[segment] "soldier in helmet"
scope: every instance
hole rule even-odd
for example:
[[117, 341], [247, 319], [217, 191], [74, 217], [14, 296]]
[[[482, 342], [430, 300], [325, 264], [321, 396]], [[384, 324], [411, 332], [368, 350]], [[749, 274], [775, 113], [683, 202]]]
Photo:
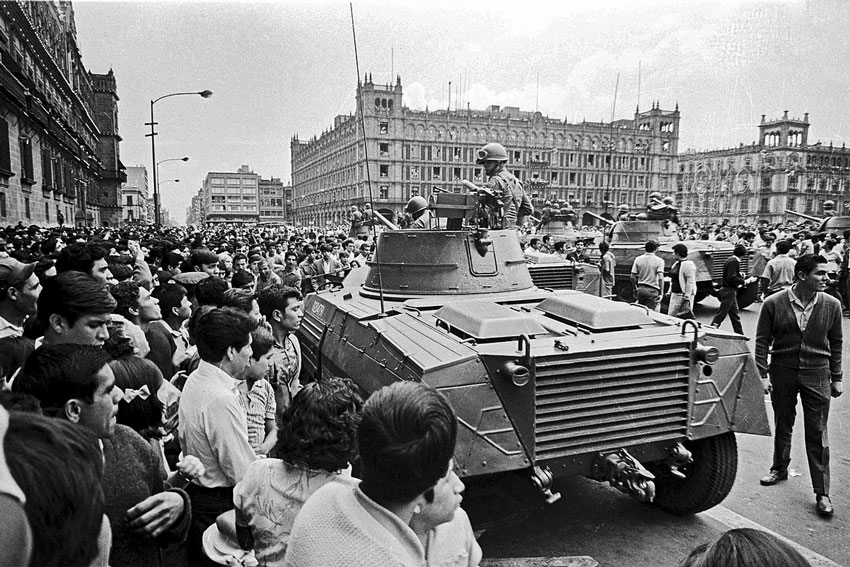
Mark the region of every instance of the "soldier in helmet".
[[823, 213], [824, 217], [830, 217], [835, 216], [835, 201], [831, 200], [826, 200], [823, 204]]
[[629, 219], [630, 212], [630, 208], [628, 204], [624, 203], [618, 206], [617, 220], [625, 221]]
[[475, 191], [484, 198], [484, 203], [487, 210], [487, 219], [481, 219], [491, 228], [514, 228], [525, 223], [525, 218], [533, 213], [533, 206], [520, 181], [506, 169], [507, 153], [504, 147], [497, 143], [489, 143], [478, 150], [476, 163], [483, 166], [488, 178], [488, 183], [483, 187], [479, 187], [467, 180], [461, 182], [471, 190]]
[[410, 222], [407, 229], [421, 230], [430, 228], [430, 214], [427, 201], [422, 197], [417, 195], [411, 198], [407, 203], [405, 207], [405, 212], [410, 218]]

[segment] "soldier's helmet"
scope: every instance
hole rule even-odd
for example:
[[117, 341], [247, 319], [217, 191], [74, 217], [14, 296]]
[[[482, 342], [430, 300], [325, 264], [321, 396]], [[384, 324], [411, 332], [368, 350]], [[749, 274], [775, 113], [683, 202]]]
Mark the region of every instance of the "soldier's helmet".
[[424, 198], [420, 196], [413, 196], [407, 203], [405, 208], [406, 213], [413, 215], [427, 208], [428, 204]]
[[835, 209], [835, 202], [832, 200], [828, 200], [824, 201], [823, 206], [824, 211], [830, 211]]
[[650, 203], [656, 202], [660, 202], [662, 200], [662, 196], [660, 192], [656, 191], [654, 191], [649, 194], [648, 198]]
[[675, 204], [674, 198], [672, 196], [668, 196], [663, 198], [662, 203], [669, 206], [674, 206]]
[[499, 161], [506, 162], [508, 158], [506, 150], [500, 143], [488, 143], [478, 150], [476, 162], [478, 164], [482, 164], [486, 161]]
[[629, 205], [625, 203], [619, 205], [618, 210], [623, 211], [629, 211], [630, 209]]

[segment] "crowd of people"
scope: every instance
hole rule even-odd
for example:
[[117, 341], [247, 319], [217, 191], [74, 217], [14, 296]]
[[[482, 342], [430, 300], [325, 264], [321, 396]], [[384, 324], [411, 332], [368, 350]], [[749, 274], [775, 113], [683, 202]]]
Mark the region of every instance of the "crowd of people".
[[453, 470], [458, 420], [441, 393], [421, 383], [397, 383], [379, 390], [366, 399], [350, 379], [336, 378], [311, 382], [301, 373], [301, 347], [295, 332], [301, 325], [303, 296], [332, 284], [349, 269], [366, 264], [374, 250], [369, 240], [339, 232], [230, 226], [216, 228], [126, 229], [17, 226], [0, 232], [0, 403], [0, 448], [1, 564], [149, 566], [158, 565], [478, 565], [483, 555], [460, 503], [465, 487]]

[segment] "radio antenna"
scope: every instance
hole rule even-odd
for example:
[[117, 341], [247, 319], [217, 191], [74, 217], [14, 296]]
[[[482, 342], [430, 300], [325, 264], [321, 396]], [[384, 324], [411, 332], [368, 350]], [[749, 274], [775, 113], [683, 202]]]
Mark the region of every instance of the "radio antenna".
[[[368, 146], [365, 128], [365, 121], [363, 105], [363, 94], [362, 91], [358, 93], [358, 101], [361, 126], [361, 131], [363, 143], [368, 197], [373, 214], [371, 220], [371, 224], [373, 240], [375, 247], [375, 252], [373, 260], [375, 264], [377, 277], [380, 303], [380, 309], [381, 313], [385, 313], [382, 279], [380, 262], [377, 248], [378, 246], [377, 232], [375, 226], [375, 214], [377, 211], [374, 204], [372, 193], [371, 179], [368, 154]], [[358, 89], [360, 88], [360, 73], [353, 8], [353, 3], [350, 3], [350, 11], [355, 60]]]

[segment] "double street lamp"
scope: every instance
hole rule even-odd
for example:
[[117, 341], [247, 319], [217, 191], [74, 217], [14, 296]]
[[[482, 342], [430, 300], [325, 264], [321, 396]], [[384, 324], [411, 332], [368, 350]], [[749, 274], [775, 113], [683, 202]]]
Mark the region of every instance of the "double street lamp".
[[[161, 214], [160, 197], [158, 179], [158, 163], [156, 162], [155, 145], [155, 136], [158, 134], [155, 130], [154, 107], [155, 103], [165, 98], [176, 96], [192, 96], [197, 95], [203, 98], [208, 98], [212, 96], [212, 91], [207, 90], [196, 92], [177, 92], [164, 95], [150, 101], [150, 107], [151, 121], [145, 125], [150, 125], [152, 131], [144, 136], [151, 138], [152, 163], [153, 167], [154, 204], [155, 224], [157, 227], [161, 226]], [[186, 162], [189, 158], [174, 158]]]

